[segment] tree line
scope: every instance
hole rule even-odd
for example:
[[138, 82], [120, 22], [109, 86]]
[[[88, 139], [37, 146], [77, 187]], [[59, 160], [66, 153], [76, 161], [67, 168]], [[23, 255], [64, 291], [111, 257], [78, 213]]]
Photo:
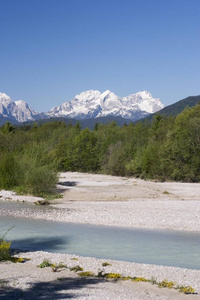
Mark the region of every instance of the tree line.
[[157, 114], [151, 123], [143, 122], [131, 123], [122, 127], [117, 126], [115, 122], [105, 125], [96, 123], [94, 130], [87, 129], [82, 130], [78, 121], [76, 125], [66, 125], [64, 122], [58, 121], [51, 122], [40, 125], [35, 124], [31, 125], [24, 125], [17, 127], [7, 123], [0, 128], [0, 188], [9, 189], [13, 189], [20, 193], [28, 193], [41, 196], [44, 196], [53, 194], [55, 185], [58, 179], [57, 174], [62, 171], [73, 171], [88, 172], [108, 174], [119, 176], [133, 176], [145, 179], [151, 179], [196, 182], [200, 182], [200, 106], [199, 104], [194, 107], [185, 109], [182, 113], [175, 117], [168, 117]]

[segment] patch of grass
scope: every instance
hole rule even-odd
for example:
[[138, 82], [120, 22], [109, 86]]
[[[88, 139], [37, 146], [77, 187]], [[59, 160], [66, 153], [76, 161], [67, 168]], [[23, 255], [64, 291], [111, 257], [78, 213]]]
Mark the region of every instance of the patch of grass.
[[169, 289], [174, 288], [175, 284], [175, 283], [171, 281], [163, 280], [163, 281], [158, 283], [158, 287], [161, 288], [168, 288]]
[[89, 271], [84, 271], [86, 272], [81, 272], [77, 273], [79, 276], [84, 277], [95, 277], [95, 274], [94, 273]]
[[11, 247], [11, 242], [8, 242], [4, 240], [8, 232], [14, 228], [14, 226], [10, 227], [1, 237], [0, 235], [0, 261], [4, 261], [11, 260], [11, 252], [10, 245]]
[[70, 271], [75, 271], [76, 272], [83, 271], [83, 268], [79, 266], [75, 266], [75, 267], [70, 268]]
[[61, 262], [57, 265], [58, 264], [54, 264], [50, 267], [52, 267], [52, 271], [55, 272], [56, 272], [60, 269], [67, 268], [67, 265], [66, 265]]
[[167, 191], [164, 191], [163, 194], [171, 194]]
[[71, 258], [71, 260], [79, 261], [78, 260], [80, 259], [73, 257], [75, 258]]
[[113, 265], [107, 262], [103, 262], [105, 263], [102, 263], [103, 268], [104, 267], [108, 266], [112, 266]]
[[118, 279], [122, 277], [121, 274], [117, 273], [105, 273], [104, 276], [106, 279]]
[[25, 263], [23, 262], [27, 261], [27, 259], [16, 257], [11, 257], [10, 261], [12, 261], [14, 263]]
[[10, 249], [11, 242], [8, 242], [3, 240], [1, 241], [0, 242], [0, 261], [4, 261], [11, 260], [11, 256]]
[[49, 267], [54, 267], [55, 265], [51, 263], [48, 259], [44, 259], [42, 263], [36, 267], [42, 268]]
[[120, 278], [122, 279], [121, 280], [125, 281], [130, 280], [133, 278], [129, 276], [124, 276]]
[[131, 281], [136, 282], [150, 282], [150, 280], [142, 277], [133, 277], [131, 280]]
[[179, 286], [176, 288], [180, 291], [178, 292], [181, 292], [185, 294], [196, 294], [195, 289], [193, 287], [189, 286]]

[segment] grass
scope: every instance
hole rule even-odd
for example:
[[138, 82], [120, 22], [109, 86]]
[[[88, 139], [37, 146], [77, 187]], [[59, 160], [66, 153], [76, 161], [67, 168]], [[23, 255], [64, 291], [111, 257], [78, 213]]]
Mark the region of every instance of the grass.
[[70, 268], [70, 271], [75, 271], [76, 272], [83, 271], [83, 268], [79, 266], [75, 266], [75, 267]]
[[176, 289], [180, 290], [178, 291], [183, 293], [186, 294], [196, 294], [195, 289], [193, 287], [189, 286], [178, 286]]
[[170, 289], [175, 287], [175, 283], [171, 281], [163, 280], [163, 281], [158, 283], [158, 287], [161, 288], [166, 288]]
[[51, 267], [55, 265], [51, 263], [48, 259], [44, 259], [42, 263], [37, 266], [37, 267], [42, 268]]
[[79, 276], [84, 277], [95, 277], [95, 274], [93, 272], [89, 271], [84, 271], [86, 272], [81, 272], [77, 273]]
[[14, 227], [14, 226], [10, 228], [0, 237], [0, 262], [3, 261], [10, 261], [14, 263], [22, 263], [29, 260], [31, 259], [15, 257], [11, 255], [11, 242], [5, 241], [5, 237], [9, 231], [13, 229]]
[[113, 265], [107, 262], [103, 262], [105, 263], [102, 263], [103, 268], [104, 267], [108, 266], [112, 266]]
[[122, 277], [121, 274], [117, 273], [105, 273], [104, 276], [106, 279], [120, 279]]
[[133, 277], [131, 280], [131, 281], [136, 282], [150, 282], [150, 280], [142, 277]]
[[164, 191], [163, 194], [168, 194], [166, 195], [171, 194], [167, 191]]

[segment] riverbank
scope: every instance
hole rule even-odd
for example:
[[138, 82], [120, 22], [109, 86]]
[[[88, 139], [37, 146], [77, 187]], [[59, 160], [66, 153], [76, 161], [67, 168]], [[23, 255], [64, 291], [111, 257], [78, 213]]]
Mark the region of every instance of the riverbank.
[[[12, 215], [20, 217], [79, 223], [84, 223], [111, 226], [171, 229], [193, 231], [200, 232], [200, 202], [199, 198], [200, 192], [200, 184], [167, 182], [167, 183], [144, 181], [138, 179], [114, 177], [110, 176], [67, 172], [61, 174], [57, 187], [64, 197], [52, 201], [51, 207], [56, 209], [45, 210], [32, 207], [28, 208], [19, 208], [14, 211], [0, 208], [0, 216], [7, 216]], [[4, 263], [0, 264], [1, 293], [7, 293], [5, 299], [19, 299], [19, 295], [23, 295], [22, 299], [64, 299], [68, 298], [89, 299], [161, 299], [165, 300], [180, 299], [200, 299], [200, 295], [184, 295], [173, 289], [161, 289], [150, 283], [143, 282], [119, 281], [113, 282], [102, 280], [80, 278], [77, 274], [66, 269], [59, 272], [52, 272], [51, 268], [40, 269], [36, 266], [41, 263], [44, 258], [50, 259], [53, 264], [62, 262], [68, 265], [77, 264], [83, 267], [85, 271], [97, 272], [102, 269], [102, 264], [105, 260], [79, 257], [76, 261], [70, 260], [73, 256], [40, 252], [20, 253], [20, 256], [32, 259], [22, 264]], [[106, 267], [109, 272], [119, 273], [126, 276], [144, 277], [148, 279], [155, 278], [158, 282], [166, 279], [180, 285], [191, 285], [200, 294], [200, 271], [179, 268], [121, 262], [106, 260], [113, 265]], [[2, 200], [28, 202], [32, 203], [36, 201], [34, 197], [14, 195], [12, 192], [2, 191], [0, 195]]]
[[[63, 197], [51, 202], [51, 206], [57, 209], [48, 211], [38, 210], [33, 214], [32, 209], [21, 209], [13, 211], [11, 210], [0, 210], [0, 215], [13, 215], [17, 217], [23, 217], [66, 222], [83, 223], [111, 226], [148, 228], [183, 230], [200, 232], [200, 201], [199, 197], [200, 193], [200, 183], [194, 183], [154, 182], [131, 178], [125, 178], [102, 175], [88, 174], [67, 172], [60, 174], [59, 184], [57, 188]], [[0, 196], [8, 201], [19, 201], [32, 203], [38, 200], [33, 197], [15, 195], [11, 192], [6, 191], [2, 191]]]
[[[170, 267], [166, 267], [154, 265], [149, 265], [109, 260], [90, 258], [71, 255], [47, 253], [48, 252], [27, 252], [18, 254], [18, 256], [31, 259], [23, 264], [18, 263], [16, 264], [8, 262], [0, 264], [0, 296], [4, 299], [64, 299], [73, 298], [82, 300], [91, 299], [104, 299], [149, 300], [171, 300], [175, 299], [196, 300], [200, 299], [200, 294], [190, 295], [186, 295], [181, 293], [174, 289], [163, 288], [159, 288], [157, 284], [153, 284], [154, 281], [160, 282], [164, 280], [173, 281], [175, 286], [184, 285], [190, 285], [197, 290], [195, 291], [200, 293], [200, 271]], [[137, 282], [117, 280], [117, 281], [101, 279], [92, 277], [83, 278], [78, 276], [78, 274], [69, 269], [77, 266], [82, 267], [84, 271], [91, 271], [96, 275], [101, 271], [108, 273], [117, 273], [123, 276], [140, 277], [151, 280], [151, 282]], [[53, 272], [51, 267], [39, 268], [38, 266], [45, 259], [54, 264], [61, 263], [69, 267], [60, 269], [56, 272]], [[104, 262], [111, 264], [105, 267], [101, 266]]]

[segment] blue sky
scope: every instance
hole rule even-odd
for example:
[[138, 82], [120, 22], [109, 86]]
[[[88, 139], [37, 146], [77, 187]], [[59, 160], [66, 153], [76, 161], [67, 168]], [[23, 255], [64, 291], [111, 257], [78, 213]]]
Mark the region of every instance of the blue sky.
[[194, 0], [39, 0], [0, 0], [0, 92], [6, 93], [14, 100], [24, 99], [34, 109], [40, 111], [47, 111], [53, 107], [73, 98], [77, 94], [85, 90], [94, 89], [104, 91], [108, 89], [120, 96], [124, 96], [144, 90], [151, 92], [153, 97], [160, 98], [165, 106], [191, 95], [200, 95], [200, 0]]

